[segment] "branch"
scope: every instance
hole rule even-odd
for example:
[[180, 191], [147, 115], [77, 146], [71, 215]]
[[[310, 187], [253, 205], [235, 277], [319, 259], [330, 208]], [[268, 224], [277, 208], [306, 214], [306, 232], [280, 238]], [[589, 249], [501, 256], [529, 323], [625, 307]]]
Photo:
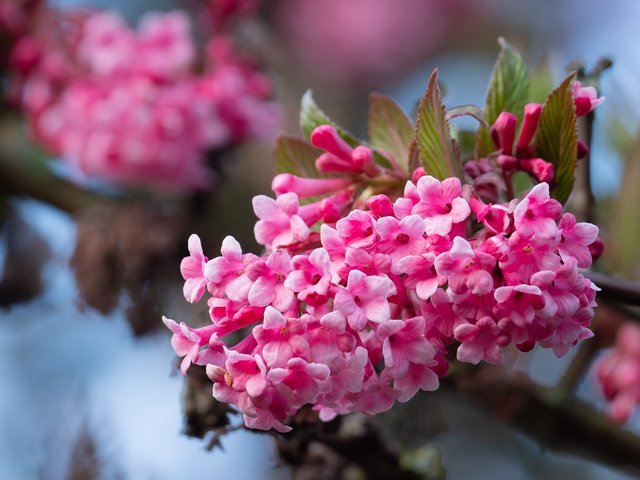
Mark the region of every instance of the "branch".
[[485, 369], [473, 378], [467, 377], [458, 379], [455, 384], [463, 392], [471, 394], [498, 416], [526, 433], [544, 445], [559, 451], [579, 455], [590, 460], [605, 463], [617, 468], [626, 468], [640, 473], [640, 437], [615, 424], [600, 412], [580, 401], [568, 398], [563, 398], [552, 388], [542, 387], [533, 383], [524, 375], [506, 376], [502, 370], [492, 369]]
[[606, 275], [595, 272], [587, 272], [583, 274], [603, 290], [597, 294], [608, 300], [618, 301], [629, 305], [640, 306], [640, 283]]
[[86, 207], [108, 202], [108, 199], [95, 194], [54, 176], [39, 166], [27, 161], [22, 162], [3, 156], [0, 159], [0, 189], [3, 193], [7, 193], [18, 196], [27, 196], [45, 202], [70, 214], [76, 214]]
[[[582, 166], [579, 170], [574, 197], [574, 204], [578, 213], [578, 217], [590, 223], [594, 223], [596, 211], [596, 202], [592, 191], [591, 178], [591, 153], [593, 134], [593, 127], [595, 119], [595, 110], [578, 120], [582, 138], [587, 146], [587, 155], [581, 162]], [[574, 62], [569, 67], [570, 70], [576, 70], [579, 80], [587, 84], [599, 87], [599, 82], [600, 76], [603, 72], [611, 67], [614, 63], [608, 58], [605, 57], [600, 59], [590, 72], [586, 72], [584, 64], [580, 62]]]
[[412, 470], [403, 467], [397, 454], [387, 446], [378, 429], [368, 419], [364, 419], [359, 428], [352, 432], [338, 426], [343, 419], [328, 423], [321, 422], [316, 413], [307, 409], [301, 411], [292, 419], [293, 431], [287, 434], [275, 435], [278, 441], [278, 451], [285, 461], [298, 467], [302, 467], [309, 463], [309, 448], [314, 443], [320, 443], [331, 449], [339, 457], [358, 466], [369, 480], [385, 480], [391, 478], [401, 480], [415, 480], [434, 477], [424, 476]]

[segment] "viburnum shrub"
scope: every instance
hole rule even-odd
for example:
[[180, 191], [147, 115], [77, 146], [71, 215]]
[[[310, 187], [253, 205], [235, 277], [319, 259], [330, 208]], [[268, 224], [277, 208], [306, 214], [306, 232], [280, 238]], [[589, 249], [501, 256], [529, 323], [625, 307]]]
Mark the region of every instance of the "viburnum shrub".
[[[306, 139], [288, 136], [279, 137], [274, 152], [277, 174], [272, 183], [276, 198], [259, 195], [252, 200], [257, 218], [255, 237], [265, 250], [261, 256], [243, 252], [238, 242], [228, 235], [222, 243], [221, 256], [206, 258], [196, 234], [189, 239], [189, 255], [181, 264], [186, 300], [197, 303], [207, 291], [211, 324], [197, 329], [164, 317], [185, 374], [191, 364], [205, 365], [216, 399], [236, 406], [249, 428], [290, 430], [285, 421], [305, 405], [312, 405], [324, 421], [352, 411], [373, 415], [387, 410], [397, 401], [406, 402], [420, 390], [436, 390], [455, 352], [458, 361], [501, 363], [506, 349], [530, 350], [537, 344], [561, 357], [581, 339], [589, 338], [597, 287], [580, 273], [600, 250], [597, 227], [562, 211], [572, 189], [576, 162], [586, 151], [577, 138], [576, 118], [589, 112], [602, 101], [592, 87], [582, 87], [572, 74], [550, 93], [544, 104], [528, 103], [529, 77], [520, 55], [505, 42], [490, 83], [484, 110], [469, 105], [445, 110], [434, 71], [417, 110], [415, 126], [392, 100], [376, 93], [371, 96], [368, 143], [362, 142], [334, 124], [306, 94], [302, 101], [301, 124]], [[480, 122], [473, 147], [464, 157], [448, 122], [452, 117], [472, 114]]]

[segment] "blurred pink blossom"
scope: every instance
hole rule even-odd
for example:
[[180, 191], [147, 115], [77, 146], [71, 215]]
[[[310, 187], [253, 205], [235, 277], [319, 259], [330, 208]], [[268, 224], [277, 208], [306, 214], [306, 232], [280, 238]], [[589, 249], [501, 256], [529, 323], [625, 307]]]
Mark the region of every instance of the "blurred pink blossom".
[[[278, 128], [281, 115], [279, 107], [267, 100], [271, 94], [271, 82], [249, 59], [239, 56], [227, 38], [217, 36], [209, 39], [203, 52], [199, 52], [191, 33], [190, 21], [185, 12], [148, 13], [143, 16], [137, 29], [130, 28], [118, 13], [107, 11], [82, 11], [65, 14], [75, 26], [61, 42], [49, 44], [50, 39], [41, 31], [26, 39], [14, 49], [15, 62], [21, 66], [21, 103], [27, 114], [36, 136], [76, 171], [86, 176], [126, 185], [158, 185], [175, 189], [197, 189], [210, 187], [214, 175], [205, 165], [206, 154], [255, 137], [270, 137]], [[198, 67], [199, 54], [204, 57]]]

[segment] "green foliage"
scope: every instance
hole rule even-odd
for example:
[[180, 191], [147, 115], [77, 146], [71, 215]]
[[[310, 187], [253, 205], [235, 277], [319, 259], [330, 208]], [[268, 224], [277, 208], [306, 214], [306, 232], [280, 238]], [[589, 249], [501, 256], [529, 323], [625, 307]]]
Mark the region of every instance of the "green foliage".
[[523, 107], [527, 103], [529, 90], [529, 76], [527, 68], [520, 54], [508, 43], [504, 39], [500, 38], [501, 51], [493, 71], [489, 84], [484, 111], [484, 118], [488, 126], [479, 126], [476, 142], [476, 156], [480, 159], [496, 149], [489, 133], [489, 127], [493, 124], [501, 112], [506, 111], [513, 113], [521, 120], [523, 113]]
[[369, 97], [370, 104], [368, 120], [368, 129], [369, 141], [373, 147], [387, 152], [392, 155], [396, 162], [404, 171], [408, 173], [411, 142], [414, 138], [414, 128], [410, 120], [398, 105], [391, 98], [379, 93], [372, 93]]
[[572, 73], [555, 89], [550, 93], [543, 107], [536, 136], [536, 155], [552, 163], [554, 167], [554, 181], [555, 185], [552, 191], [552, 196], [564, 204], [567, 200], [573, 188], [577, 158], [577, 129], [574, 102], [570, 87], [575, 80], [575, 73]]
[[319, 149], [311, 145], [300, 137], [288, 135], [282, 135], [277, 138], [275, 147], [273, 151], [273, 155], [275, 162], [275, 169], [277, 174], [282, 173], [289, 173], [303, 177], [318, 178], [329, 176], [318, 171], [315, 165], [315, 161], [323, 152]]
[[462, 172], [459, 149], [451, 137], [444, 107], [437, 80], [437, 68], [430, 77], [425, 95], [422, 98], [418, 107], [416, 126], [416, 137], [419, 156], [425, 171], [429, 174], [441, 180], [448, 177], [457, 176], [461, 178]]

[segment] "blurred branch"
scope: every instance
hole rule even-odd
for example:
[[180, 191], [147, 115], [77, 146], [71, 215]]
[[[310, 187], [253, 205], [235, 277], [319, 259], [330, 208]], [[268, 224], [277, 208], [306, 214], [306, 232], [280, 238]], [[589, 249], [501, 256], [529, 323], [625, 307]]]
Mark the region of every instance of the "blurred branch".
[[[412, 470], [403, 468], [399, 456], [389, 448], [378, 429], [369, 418], [352, 416], [347, 419], [341, 418], [328, 423], [322, 422], [318, 417], [317, 413], [309, 409], [303, 409], [292, 420], [293, 431], [287, 434], [276, 434], [278, 450], [284, 460], [298, 467], [307, 467], [310, 460], [310, 447], [319, 443], [331, 449], [338, 456], [332, 462], [350, 463], [357, 466], [367, 480], [385, 480], [390, 478], [402, 480], [428, 480], [433, 477], [426, 474], [422, 475]], [[357, 426], [347, 424], [356, 423]]]
[[502, 370], [488, 368], [474, 376], [456, 379], [455, 384], [464, 393], [471, 394], [498, 416], [537, 440], [546, 447], [550, 447], [558, 451], [579, 455], [590, 460], [605, 463], [617, 468], [628, 468], [640, 473], [640, 437], [615, 424], [600, 412], [580, 401], [560, 395], [555, 389], [543, 387], [533, 383], [524, 375], [506, 376]]
[[597, 351], [597, 344], [592, 341], [584, 341], [579, 346], [575, 355], [558, 383], [556, 387], [557, 392], [562, 395], [571, 395], [577, 387], [589, 368], [594, 357]]
[[28, 161], [18, 161], [5, 156], [0, 156], [0, 189], [3, 193], [7, 193], [18, 196], [28, 196], [47, 203], [70, 214], [76, 214], [86, 207], [106, 203], [110, 200], [80, 188], [62, 179], [55, 177], [45, 170], [39, 168]]
[[640, 283], [622, 279], [595, 272], [586, 272], [585, 275], [603, 290], [597, 295], [609, 300], [619, 301], [628, 305], [640, 306]]

